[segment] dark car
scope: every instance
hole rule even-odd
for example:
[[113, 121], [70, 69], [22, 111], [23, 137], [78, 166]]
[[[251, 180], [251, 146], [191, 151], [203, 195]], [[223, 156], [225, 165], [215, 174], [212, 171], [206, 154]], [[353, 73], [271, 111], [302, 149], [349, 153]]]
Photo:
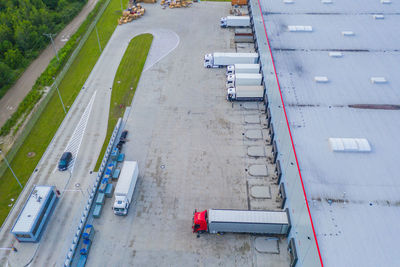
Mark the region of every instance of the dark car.
[[71, 162], [72, 158], [72, 153], [70, 152], [64, 152], [59, 162], [58, 169], [61, 171], [67, 170], [70, 162]]
[[129, 131], [125, 130], [121, 133], [120, 140], [120, 142], [125, 143], [126, 141], [126, 139], [128, 132]]

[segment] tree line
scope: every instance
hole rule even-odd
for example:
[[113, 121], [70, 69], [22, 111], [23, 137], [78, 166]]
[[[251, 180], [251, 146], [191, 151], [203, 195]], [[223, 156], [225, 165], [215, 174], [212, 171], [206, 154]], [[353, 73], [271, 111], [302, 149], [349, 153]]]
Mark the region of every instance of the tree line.
[[0, 99], [12, 85], [33, 59], [35, 59], [39, 54], [50, 42], [49, 38], [44, 35], [46, 33], [57, 33], [62, 30], [65, 25], [76, 16], [85, 4], [87, 0], [0, 0]]

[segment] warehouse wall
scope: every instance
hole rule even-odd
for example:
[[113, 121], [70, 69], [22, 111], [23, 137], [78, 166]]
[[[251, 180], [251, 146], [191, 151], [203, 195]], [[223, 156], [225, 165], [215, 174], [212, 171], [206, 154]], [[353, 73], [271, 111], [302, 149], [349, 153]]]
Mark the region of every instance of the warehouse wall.
[[253, 31], [255, 34], [255, 45], [260, 55], [260, 62], [265, 83], [266, 90], [267, 108], [269, 108], [271, 116], [271, 123], [277, 148], [277, 159], [281, 168], [282, 175], [279, 182], [284, 184], [285, 191], [287, 199], [283, 208], [288, 208], [292, 226], [288, 239], [289, 244], [291, 240], [294, 244], [298, 259], [293, 259], [293, 266], [297, 267], [302, 266], [308, 267], [321, 266], [318, 252], [309, 214], [307, 208], [305, 198], [292, 144], [285, 116], [277, 81], [272, 63], [271, 53], [268, 44], [258, 0], [249, 0], [249, 13], [251, 17]]

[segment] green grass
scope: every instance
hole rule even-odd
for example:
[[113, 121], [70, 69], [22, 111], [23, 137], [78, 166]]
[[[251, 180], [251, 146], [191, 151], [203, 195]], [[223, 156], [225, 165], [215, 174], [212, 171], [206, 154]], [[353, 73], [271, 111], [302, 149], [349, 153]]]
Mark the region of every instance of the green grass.
[[115, 126], [119, 118], [123, 116], [126, 106], [130, 106], [145, 63], [153, 38], [152, 34], [143, 34], [138, 36], [137, 36], [131, 40], [118, 68], [113, 84], [113, 88], [111, 98], [107, 133], [106, 138], [101, 151], [95, 167], [95, 171], [99, 168], [104, 154]]
[[[50, 142], [65, 116], [58, 97], [57, 93], [54, 93], [43, 113], [10, 164], [23, 185], [27, 184], [26, 183]], [[71, 106], [98, 59], [100, 55], [95, 31], [93, 31], [65, 76], [59, 87], [63, 100], [66, 106]], [[0, 178], [0, 223], [1, 225], [12, 207], [8, 207], [11, 198], [17, 199], [21, 189], [8, 169]], [[117, 25], [117, 18], [121, 15], [120, 6], [120, 0], [112, 0], [99, 21], [97, 26], [99, 33], [102, 47], [104, 48]], [[35, 156], [30, 158], [26, 156], [30, 152], [34, 152]]]

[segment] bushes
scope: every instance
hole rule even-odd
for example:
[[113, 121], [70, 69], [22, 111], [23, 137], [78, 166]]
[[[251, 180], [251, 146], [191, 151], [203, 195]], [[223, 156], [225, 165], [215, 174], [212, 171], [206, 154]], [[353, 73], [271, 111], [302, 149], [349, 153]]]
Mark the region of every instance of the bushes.
[[[0, 0], [0, 60], [11, 69], [11, 73], [10, 78], [0, 83], [0, 98], [3, 96], [33, 59], [35, 59], [43, 48], [49, 43], [49, 39], [43, 33], [57, 32], [63, 28], [82, 8], [87, 0], [37, 0], [33, 1], [25, 0], [16, 0], [10, 1], [4, 0]], [[59, 5], [63, 8], [59, 10], [53, 10]]]

